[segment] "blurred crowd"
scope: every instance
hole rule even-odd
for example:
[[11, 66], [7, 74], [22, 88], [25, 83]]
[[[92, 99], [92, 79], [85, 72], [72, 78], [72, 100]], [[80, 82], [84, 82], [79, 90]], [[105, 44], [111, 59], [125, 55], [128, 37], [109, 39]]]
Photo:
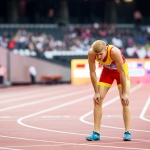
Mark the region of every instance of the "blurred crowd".
[[91, 45], [95, 40], [100, 39], [104, 40], [107, 44], [112, 44], [118, 47], [126, 57], [143, 58], [150, 58], [150, 26], [143, 26], [139, 29], [133, 28], [119, 28], [114, 24], [103, 24], [95, 23], [91, 25], [81, 26], [75, 25], [69, 26], [64, 34], [59, 37], [55, 38], [55, 34], [52, 34], [44, 32], [39, 33], [39, 32], [28, 31], [28, 29], [18, 29], [15, 33], [12, 29], [12, 31], [7, 31], [7, 30], [1, 33], [0, 38], [0, 45], [13, 51], [13, 50], [28, 49], [31, 51], [35, 51], [38, 55], [38, 56], [42, 55], [45, 51], [88, 51], [91, 46]]

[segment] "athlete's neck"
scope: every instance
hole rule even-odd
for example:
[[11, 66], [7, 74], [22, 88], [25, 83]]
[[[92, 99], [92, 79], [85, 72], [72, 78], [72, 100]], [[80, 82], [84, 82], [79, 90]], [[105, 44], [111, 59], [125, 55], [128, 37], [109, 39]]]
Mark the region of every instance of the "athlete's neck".
[[106, 54], [103, 60], [104, 63], [107, 59], [108, 47], [106, 44]]

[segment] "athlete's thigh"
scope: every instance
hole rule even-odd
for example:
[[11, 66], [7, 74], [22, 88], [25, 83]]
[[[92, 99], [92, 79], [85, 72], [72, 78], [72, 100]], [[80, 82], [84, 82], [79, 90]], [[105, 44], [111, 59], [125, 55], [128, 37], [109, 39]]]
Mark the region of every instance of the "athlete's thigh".
[[[127, 86], [126, 89], [129, 96], [130, 93], [130, 87]], [[119, 87], [118, 89], [119, 91], [120, 96], [122, 92], [122, 87]]]
[[[126, 78], [126, 85], [130, 90], [130, 80], [128, 67], [126, 63], [124, 63], [124, 66], [123, 64]], [[118, 88], [121, 88], [120, 75], [119, 73], [116, 73], [115, 80], [116, 78], [117, 82]]]
[[[111, 71], [109, 69], [105, 69], [105, 67], [102, 71], [101, 75], [99, 79], [98, 85], [102, 87], [102, 90], [104, 86], [104, 89], [109, 89], [111, 86], [114, 80], [114, 78]], [[108, 88], [105, 88], [106, 87]]]
[[111, 87], [103, 86], [98, 86], [98, 88], [100, 95], [100, 99], [103, 100], [104, 100], [105, 97], [107, 93], [110, 88]]
[[[128, 85], [126, 88], [128, 95], [129, 97], [130, 91], [130, 87]], [[122, 87], [117, 88], [119, 89], [120, 101], [121, 99]], [[124, 105], [122, 101], [121, 100], [122, 107]]]

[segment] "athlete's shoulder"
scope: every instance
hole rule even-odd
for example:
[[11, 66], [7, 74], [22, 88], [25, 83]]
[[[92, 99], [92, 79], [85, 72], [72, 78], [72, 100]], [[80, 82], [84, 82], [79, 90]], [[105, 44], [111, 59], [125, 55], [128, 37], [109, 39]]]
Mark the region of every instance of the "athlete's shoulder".
[[88, 55], [93, 56], [91, 55], [95, 56], [95, 54], [93, 50], [91, 49], [93, 48], [89, 49], [88, 54]]
[[95, 54], [91, 48], [88, 52], [88, 58], [89, 62], [95, 62]]
[[89, 49], [88, 54], [94, 53], [92, 49], [93, 48]]
[[113, 46], [111, 50], [111, 54], [116, 54], [120, 53], [120, 49], [115, 46]]
[[121, 60], [122, 56], [120, 49], [114, 46], [112, 49], [111, 54], [112, 61], [113, 59], [115, 62], [119, 60]]

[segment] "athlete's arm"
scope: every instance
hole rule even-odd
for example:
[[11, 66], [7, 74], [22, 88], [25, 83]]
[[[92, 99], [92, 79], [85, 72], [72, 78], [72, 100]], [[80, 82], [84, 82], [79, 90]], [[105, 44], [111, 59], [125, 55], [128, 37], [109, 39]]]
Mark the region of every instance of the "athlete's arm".
[[95, 93], [98, 93], [97, 79], [96, 72], [95, 59], [95, 55], [92, 51], [91, 49], [88, 53], [88, 61], [89, 65], [90, 75], [91, 80]]
[[126, 77], [125, 72], [123, 66], [123, 62], [120, 50], [118, 48], [114, 47], [111, 52], [111, 56], [114, 61], [115, 61], [117, 69], [120, 74], [120, 80], [122, 88], [122, 94], [123, 94], [127, 93], [126, 88]]

